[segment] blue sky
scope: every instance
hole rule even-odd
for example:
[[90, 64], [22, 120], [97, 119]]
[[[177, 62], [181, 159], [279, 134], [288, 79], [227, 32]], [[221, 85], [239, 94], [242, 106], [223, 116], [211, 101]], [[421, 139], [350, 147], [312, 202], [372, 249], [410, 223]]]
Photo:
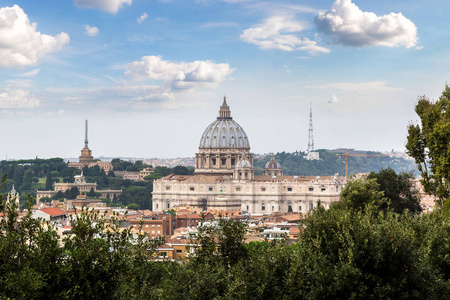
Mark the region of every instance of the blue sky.
[[223, 95], [227, 97], [234, 118], [247, 132], [253, 153], [306, 150], [308, 141], [309, 105], [313, 104], [315, 148], [353, 148], [371, 150], [404, 150], [408, 122], [417, 122], [414, 106], [418, 96], [425, 95], [436, 100], [449, 78], [450, 42], [449, 20], [445, 12], [450, 8], [448, 1], [354, 1], [346, 0], [324, 1], [190, 0], [63, 0], [17, 1], [1, 0], [0, 5], [0, 134], [0, 158], [76, 157], [84, 144], [84, 119], [89, 119], [89, 140], [94, 156], [172, 157], [193, 156], [197, 150], [202, 132], [216, 117]]

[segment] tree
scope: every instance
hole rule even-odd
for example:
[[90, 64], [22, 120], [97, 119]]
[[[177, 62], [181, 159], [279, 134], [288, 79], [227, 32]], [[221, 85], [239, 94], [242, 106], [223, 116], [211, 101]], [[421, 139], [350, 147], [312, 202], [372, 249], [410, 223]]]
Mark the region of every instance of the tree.
[[[387, 198], [393, 211], [397, 213], [401, 213], [406, 209], [413, 213], [418, 213], [422, 211], [420, 204], [420, 199], [417, 192], [413, 189], [412, 184], [413, 177], [412, 173], [403, 172], [398, 174], [391, 168], [383, 169], [376, 173], [372, 172], [368, 175], [368, 179], [375, 179], [378, 184], [378, 190], [383, 192], [383, 196]], [[388, 206], [387, 201], [382, 207], [385, 210]]]
[[89, 197], [95, 197], [96, 195], [94, 190], [92, 186], [88, 194]]
[[446, 85], [439, 99], [434, 102], [424, 96], [420, 97], [416, 105], [415, 110], [421, 121], [421, 125], [417, 124], [410, 124], [408, 127], [408, 135], [406, 147], [408, 155], [414, 158], [422, 177], [422, 182], [425, 192], [438, 196], [438, 205], [442, 205], [450, 196], [450, 97], [450, 87]]
[[341, 201], [334, 203], [336, 206], [343, 207], [346, 209], [357, 210], [364, 210], [368, 204], [371, 204], [378, 209], [387, 201], [383, 197], [383, 193], [379, 191], [379, 185], [373, 177], [373, 179], [359, 178], [349, 180], [341, 193]]
[[[371, 209], [374, 205], [371, 201], [364, 210], [349, 210], [333, 203], [328, 211], [319, 205], [304, 221], [304, 228], [299, 239], [299, 243], [294, 249], [286, 290], [292, 295], [302, 295], [304, 299], [433, 299], [449, 297], [448, 282], [443, 284], [441, 276], [436, 274], [434, 268], [430, 265], [426, 247], [421, 247], [423, 238], [416, 231], [422, 219], [410, 214], [399, 214]], [[425, 235], [428, 229], [422, 228]], [[440, 247], [441, 251], [446, 247]]]
[[127, 205], [127, 208], [131, 210], [136, 210], [140, 209], [140, 205], [135, 203], [131, 203]]
[[151, 174], [150, 174], [144, 177], [144, 180], [154, 180], [159, 179], [163, 177], [163, 175], [159, 173], [153, 173]]
[[21, 189], [26, 190], [30, 189], [31, 187], [32, 182], [33, 178], [33, 171], [30, 169], [29, 169], [25, 171], [23, 177]]
[[62, 191], [58, 191], [52, 198], [53, 199], [60, 199], [64, 198], [65, 195], [64, 194]]
[[52, 190], [53, 186], [53, 179], [51, 173], [50, 173], [48, 174], [47, 175], [46, 182], [45, 186], [46, 190]]
[[75, 186], [70, 189], [66, 190], [64, 194], [65, 196], [65, 198], [70, 199], [76, 199], [76, 197], [80, 194], [79, 189]]

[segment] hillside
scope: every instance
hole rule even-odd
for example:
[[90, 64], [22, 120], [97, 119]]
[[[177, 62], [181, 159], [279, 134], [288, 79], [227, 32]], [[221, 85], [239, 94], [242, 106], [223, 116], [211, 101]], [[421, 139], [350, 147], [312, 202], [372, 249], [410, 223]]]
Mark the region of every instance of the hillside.
[[[345, 174], [345, 158], [338, 157], [336, 151], [325, 150], [321, 149], [316, 151], [320, 153], [320, 160], [307, 160], [302, 157], [307, 154], [301, 152], [295, 153], [289, 153], [283, 152], [275, 154], [275, 158], [281, 165], [285, 175], [317, 175], [322, 176], [333, 175], [338, 172], [341, 176]], [[397, 172], [408, 172], [412, 171], [416, 175], [418, 175], [417, 167], [414, 162], [402, 158], [385, 156], [387, 157], [349, 157], [349, 174], [361, 173], [374, 171], [376, 172], [384, 168], [390, 167]], [[271, 159], [269, 154], [265, 158], [254, 160], [255, 174], [262, 174], [265, 164]], [[355, 151], [351, 153], [379, 154], [383, 153], [367, 151], [361, 152]]]

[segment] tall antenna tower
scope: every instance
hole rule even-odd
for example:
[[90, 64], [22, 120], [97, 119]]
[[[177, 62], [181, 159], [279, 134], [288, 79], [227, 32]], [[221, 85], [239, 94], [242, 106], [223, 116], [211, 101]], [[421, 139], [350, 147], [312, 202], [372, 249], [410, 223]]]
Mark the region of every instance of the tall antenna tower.
[[85, 147], [88, 147], [88, 121], [86, 118], [85, 123]]
[[312, 103], [310, 103], [310, 111], [309, 126], [309, 130], [308, 147], [308, 153], [314, 151], [314, 147], [313, 130], [312, 113]]

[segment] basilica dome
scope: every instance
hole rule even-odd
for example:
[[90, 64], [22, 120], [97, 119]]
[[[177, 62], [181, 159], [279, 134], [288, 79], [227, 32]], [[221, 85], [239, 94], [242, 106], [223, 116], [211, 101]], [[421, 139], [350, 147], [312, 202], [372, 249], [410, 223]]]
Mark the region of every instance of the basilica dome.
[[247, 168], [251, 169], [252, 168], [252, 164], [246, 159], [242, 159], [244, 160], [241, 160], [237, 163], [235, 168]]
[[249, 149], [250, 147], [248, 138], [242, 127], [232, 119], [230, 109], [226, 102], [226, 98], [224, 96], [224, 102], [220, 108], [219, 115], [216, 120], [207, 127], [201, 138], [199, 148], [242, 148]]
[[271, 160], [266, 163], [265, 168], [266, 169], [280, 169], [281, 167], [280, 163], [279, 162], [275, 160], [275, 157], [272, 153]]

